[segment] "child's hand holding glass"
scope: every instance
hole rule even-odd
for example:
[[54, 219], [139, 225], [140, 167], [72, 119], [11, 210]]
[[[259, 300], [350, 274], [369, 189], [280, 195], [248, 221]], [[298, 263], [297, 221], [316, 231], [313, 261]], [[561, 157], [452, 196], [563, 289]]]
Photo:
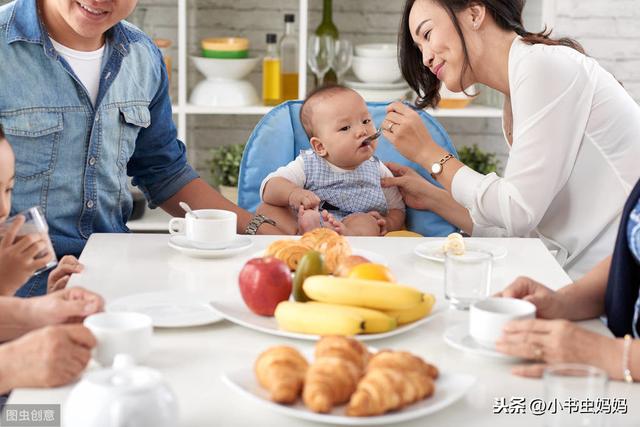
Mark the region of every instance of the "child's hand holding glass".
[[6, 229], [6, 233], [0, 234], [0, 295], [13, 295], [32, 275], [46, 267], [54, 257], [47, 239], [41, 232], [18, 236], [19, 231], [25, 221], [25, 217], [19, 214]]

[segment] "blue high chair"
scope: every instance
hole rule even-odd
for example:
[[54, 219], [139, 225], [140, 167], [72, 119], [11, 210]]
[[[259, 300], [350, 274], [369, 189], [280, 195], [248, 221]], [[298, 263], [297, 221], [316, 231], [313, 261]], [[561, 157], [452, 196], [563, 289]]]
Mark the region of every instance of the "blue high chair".
[[[256, 126], [248, 140], [241, 162], [239, 178], [239, 192], [238, 201], [240, 206], [254, 213], [260, 203], [259, 191], [262, 180], [270, 173], [294, 160], [301, 150], [310, 149], [309, 139], [302, 126], [299, 116], [302, 101], [288, 101], [276, 107], [266, 114]], [[429, 211], [419, 211], [408, 207], [406, 218], [407, 229], [425, 236], [445, 236], [455, 231], [454, 227], [439, 216]], [[375, 155], [383, 162], [391, 161], [411, 167], [432, 183], [438, 185], [423, 168], [403, 157], [383, 135], [378, 140], [378, 144]], [[435, 142], [450, 152], [458, 156], [448, 135], [438, 122], [424, 111], [419, 110], [421, 116]], [[367, 104], [377, 129], [384, 119], [388, 103], [369, 102]]]

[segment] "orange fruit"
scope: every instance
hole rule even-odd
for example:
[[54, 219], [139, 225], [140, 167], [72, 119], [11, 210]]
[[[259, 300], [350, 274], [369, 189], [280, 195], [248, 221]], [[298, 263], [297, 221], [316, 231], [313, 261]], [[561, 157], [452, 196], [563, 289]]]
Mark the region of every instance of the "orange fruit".
[[371, 263], [363, 263], [355, 266], [351, 269], [348, 275], [349, 278], [365, 279], [370, 280], [376, 280], [390, 282], [394, 282], [395, 280], [390, 270], [385, 266], [381, 264]]

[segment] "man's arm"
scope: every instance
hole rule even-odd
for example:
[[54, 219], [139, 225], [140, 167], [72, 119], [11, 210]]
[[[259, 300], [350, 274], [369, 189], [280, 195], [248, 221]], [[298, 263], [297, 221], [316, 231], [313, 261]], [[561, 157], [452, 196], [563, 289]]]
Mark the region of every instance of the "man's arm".
[[[237, 213], [237, 232], [242, 234], [253, 216], [250, 212], [243, 209], [226, 199], [218, 192], [210, 186], [201, 178], [196, 178], [184, 186], [176, 193], [159, 206], [171, 215], [180, 217], [184, 216], [184, 210], [177, 204], [181, 201], [188, 203], [192, 209], [221, 209], [231, 211]], [[258, 229], [258, 234], [284, 234], [281, 230], [264, 222]]]

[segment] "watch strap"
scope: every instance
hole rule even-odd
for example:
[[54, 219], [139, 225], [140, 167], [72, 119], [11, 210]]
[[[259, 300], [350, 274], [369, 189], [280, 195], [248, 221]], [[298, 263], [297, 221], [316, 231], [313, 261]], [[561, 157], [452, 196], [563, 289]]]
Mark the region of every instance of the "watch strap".
[[272, 219], [265, 216], [261, 214], [255, 214], [251, 219], [244, 230], [244, 234], [251, 235], [255, 235], [260, 226], [264, 223], [267, 223], [275, 227], [276, 222]]

